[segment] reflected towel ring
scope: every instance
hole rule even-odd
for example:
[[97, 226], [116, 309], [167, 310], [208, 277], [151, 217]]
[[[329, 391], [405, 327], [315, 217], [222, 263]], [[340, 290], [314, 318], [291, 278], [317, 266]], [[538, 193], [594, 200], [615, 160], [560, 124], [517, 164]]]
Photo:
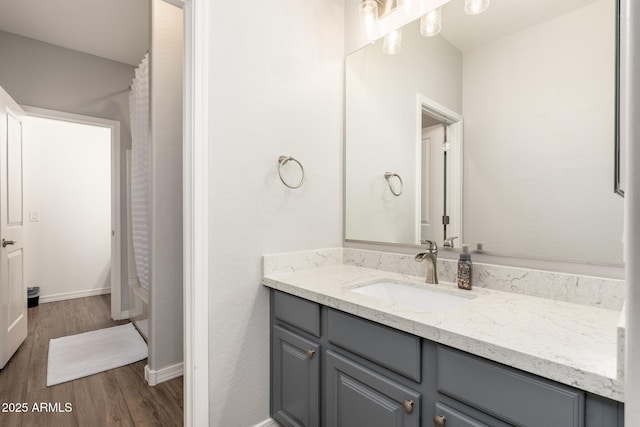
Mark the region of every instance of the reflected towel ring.
[[[403, 189], [403, 182], [401, 178], [397, 173], [385, 172], [384, 176], [389, 186], [389, 188], [393, 195], [398, 196], [402, 195]], [[396, 176], [400, 183], [400, 189], [396, 192], [392, 186], [391, 179]]]
[[[304, 169], [302, 165], [299, 161], [292, 157], [288, 156], [280, 156], [278, 160], [279, 164], [278, 172], [280, 179], [284, 185], [292, 189], [296, 189], [302, 186], [304, 182], [305, 177], [305, 173]], [[295, 162], [300, 167], [301, 173], [301, 177], [300, 181], [296, 185], [292, 185], [286, 182], [282, 175], [282, 167], [289, 161]]]

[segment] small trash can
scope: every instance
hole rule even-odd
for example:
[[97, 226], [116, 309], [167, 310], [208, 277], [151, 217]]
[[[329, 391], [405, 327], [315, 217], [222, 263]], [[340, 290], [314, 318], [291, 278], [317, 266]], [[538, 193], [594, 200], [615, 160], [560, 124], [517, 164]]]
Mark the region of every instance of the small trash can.
[[37, 307], [39, 303], [40, 290], [40, 286], [35, 286], [33, 287], [28, 287], [27, 291], [28, 301], [28, 308]]

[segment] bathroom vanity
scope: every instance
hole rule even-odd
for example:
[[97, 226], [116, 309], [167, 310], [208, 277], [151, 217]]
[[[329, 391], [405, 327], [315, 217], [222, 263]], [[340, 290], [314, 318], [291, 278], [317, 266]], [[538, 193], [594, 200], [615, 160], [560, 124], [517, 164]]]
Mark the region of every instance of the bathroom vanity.
[[[469, 302], [439, 312], [426, 310], [359, 293], [353, 290], [382, 279], [422, 288], [418, 277], [346, 265], [333, 265], [308, 270], [265, 274], [263, 284], [270, 287], [271, 319], [271, 412], [274, 419], [286, 426], [558, 426], [617, 427], [623, 425], [623, 381], [618, 378], [616, 331], [618, 312], [488, 289], [475, 289], [469, 292]], [[427, 286], [437, 293], [458, 294], [452, 283]]]
[[[418, 19], [403, 26], [402, 54], [386, 55], [377, 42], [349, 54], [345, 61], [345, 203], [344, 240], [346, 245], [382, 244], [415, 249], [411, 255], [361, 251], [349, 248], [265, 257], [263, 284], [271, 289], [271, 412], [276, 421], [288, 426], [554, 426], [620, 427], [623, 423], [624, 379], [624, 327], [620, 325], [624, 286], [623, 281], [587, 276], [587, 264], [622, 267], [623, 202], [610, 188], [612, 170], [604, 165], [613, 149], [617, 115], [617, 1], [553, 2], [554, 8], [543, 7], [540, 2], [497, 2], [487, 14], [465, 16], [461, 0], [453, 0], [442, 6], [442, 34], [422, 38]], [[474, 263], [474, 290], [461, 292], [454, 283], [456, 262], [436, 259], [438, 245], [453, 251], [456, 238], [479, 249], [481, 255], [570, 263], [574, 275]], [[425, 240], [433, 269], [446, 283], [426, 285], [424, 264], [413, 261], [416, 254], [425, 255]], [[494, 12], [508, 18], [509, 26], [488, 19]], [[427, 282], [438, 282], [434, 273]]]

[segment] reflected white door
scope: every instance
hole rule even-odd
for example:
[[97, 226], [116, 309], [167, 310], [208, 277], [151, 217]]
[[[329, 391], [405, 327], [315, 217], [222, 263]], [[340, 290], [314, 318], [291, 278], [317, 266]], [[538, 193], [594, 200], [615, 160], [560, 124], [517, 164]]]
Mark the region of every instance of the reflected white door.
[[421, 151], [422, 155], [421, 176], [421, 239], [431, 240], [435, 242], [442, 242], [444, 235], [443, 223], [444, 207], [444, 155], [443, 151], [444, 131], [444, 126], [440, 124], [432, 126], [422, 129], [422, 144]]
[[22, 119], [24, 113], [17, 103], [0, 87], [0, 318], [1, 333], [0, 337], [1, 353], [0, 367], [2, 369], [27, 336], [27, 293], [23, 278], [23, 259], [24, 255], [23, 222], [22, 143]]

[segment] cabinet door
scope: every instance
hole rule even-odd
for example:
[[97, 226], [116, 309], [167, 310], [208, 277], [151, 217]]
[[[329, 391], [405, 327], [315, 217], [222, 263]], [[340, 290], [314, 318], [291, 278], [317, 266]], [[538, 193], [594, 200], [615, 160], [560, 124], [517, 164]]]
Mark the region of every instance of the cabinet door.
[[435, 409], [434, 426], [439, 427], [488, 427], [488, 426], [461, 413], [456, 410], [445, 405], [440, 402], [436, 402]]
[[378, 427], [420, 427], [420, 394], [356, 363], [330, 350], [326, 354], [326, 367], [327, 371], [326, 384], [326, 425], [334, 427], [353, 427], [357, 426]]
[[272, 417], [284, 426], [319, 427], [319, 422], [320, 354], [319, 345], [281, 327], [273, 325], [272, 344]]

